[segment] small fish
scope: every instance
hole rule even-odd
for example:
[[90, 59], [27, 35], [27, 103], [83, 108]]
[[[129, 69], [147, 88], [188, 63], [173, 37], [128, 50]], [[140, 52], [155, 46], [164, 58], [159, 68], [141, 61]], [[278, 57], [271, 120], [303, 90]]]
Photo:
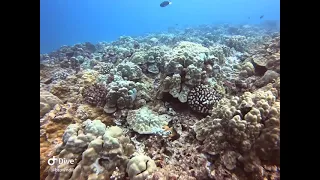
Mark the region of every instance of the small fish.
[[247, 18], [250, 19], [250, 17]]
[[170, 1], [163, 1], [160, 5], [160, 7], [167, 7], [165, 6], [169, 5], [173, 3]]
[[260, 18], [261, 19], [265, 16], [263, 15], [261, 15]]

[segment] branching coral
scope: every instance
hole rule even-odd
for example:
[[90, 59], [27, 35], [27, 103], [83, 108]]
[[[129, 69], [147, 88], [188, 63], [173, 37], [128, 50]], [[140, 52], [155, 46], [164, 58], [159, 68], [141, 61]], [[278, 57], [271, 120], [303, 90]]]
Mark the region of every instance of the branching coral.
[[188, 95], [188, 104], [191, 108], [193, 110], [200, 113], [210, 113], [213, 107], [222, 97], [223, 96], [216, 91], [216, 90], [205, 85], [199, 85], [201, 86], [197, 86], [190, 91]]
[[107, 90], [105, 86], [102, 84], [95, 84], [85, 87], [82, 93], [83, 98], [85, 102], [91, 105], [102, 107], [105, 105], [106, 101], [106, 94], [107, 94], [106, 90]]

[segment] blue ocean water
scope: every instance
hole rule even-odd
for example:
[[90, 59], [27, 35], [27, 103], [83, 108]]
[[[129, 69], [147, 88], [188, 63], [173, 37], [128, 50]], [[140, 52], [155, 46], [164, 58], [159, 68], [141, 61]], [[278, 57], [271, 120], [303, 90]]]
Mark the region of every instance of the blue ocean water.
[[[176, 27], [181, 28], [205, 24], [225, 23], [236, 24], [258, 24], [265, 20], [280, 20], [280, 0], [172, 0], [172, 4], [162, 9], [159, 5], [163, 0], [40, 0], [40, 53], [47, 53], [57, 49], [63, 45], [72, 45], [76, 43], [87, 42], [96, 43], [102, 41], [110, 41], [115, 40], [122, 35], [133, 36], [162, 31], [166, 31], [170, 27]], [[264, 15], [263, 19], [258, 18], [262, 15]]]

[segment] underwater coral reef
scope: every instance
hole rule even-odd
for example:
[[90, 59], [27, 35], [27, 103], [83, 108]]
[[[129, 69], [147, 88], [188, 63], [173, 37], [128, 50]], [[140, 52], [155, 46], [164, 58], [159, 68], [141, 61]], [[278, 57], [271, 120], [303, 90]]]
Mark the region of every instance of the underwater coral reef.
[[136, 37], [123, 36], [112, 42], [101, 42], [95, 45], [89, 42], [62, 47], [56, 51], [46, 54], [40, 54], [40, 180], [47, 180], [126, 180], [239, 180], [280, 180], [280, 32], [268, 30], [262, 27], [245, 25], [237, 26], [223, 24], [221, 25], [208, 25]]

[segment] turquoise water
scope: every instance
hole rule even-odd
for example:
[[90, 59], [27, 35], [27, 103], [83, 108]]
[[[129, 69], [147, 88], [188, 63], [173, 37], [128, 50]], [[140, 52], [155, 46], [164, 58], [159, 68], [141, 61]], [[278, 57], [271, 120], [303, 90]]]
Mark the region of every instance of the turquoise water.
[[[167, 31], [168, 27], [173, 27], [182, 28], [204, 24], [226, 23], [233, 24], [258, 24], [265, 20], [280, 20], [280, 0], [173, 0], [171, 5], [162, 8], [158, 5], [164, 0], [80, 0], [40, 0], [40, 53], [47, 53], [57, 49], [63, 45], [72, 45], [76, 43], [87, 42], [96, 43], [100, 41], [112, 41], [118, 39], [120, 35], [134, 36], [163, 31]], [[263, 19], [258, 18], [262, 15], [264, 15]]]

